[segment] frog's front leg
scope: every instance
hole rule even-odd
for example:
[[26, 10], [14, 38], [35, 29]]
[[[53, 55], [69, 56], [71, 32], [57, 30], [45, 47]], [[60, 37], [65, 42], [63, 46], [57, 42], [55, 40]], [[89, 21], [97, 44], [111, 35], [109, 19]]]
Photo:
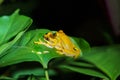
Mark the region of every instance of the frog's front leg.
[[43, 42], [40, 38], [39, 41], [36, 41], [33, 43], [46, 46], [50, 48], [54, 48], [51, 46], [46, 42]]

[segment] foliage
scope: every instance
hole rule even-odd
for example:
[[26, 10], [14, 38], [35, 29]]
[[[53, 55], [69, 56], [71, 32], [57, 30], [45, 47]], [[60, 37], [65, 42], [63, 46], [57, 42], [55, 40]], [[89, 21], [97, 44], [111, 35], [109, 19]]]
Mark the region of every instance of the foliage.
[[20, 79], [33, 80], [49, 80], [49, 76], [54, 76], [59, 74], [60, 73], [56, 70], [59, 70], [66, 73], [72, 72], [76, 72], [81, 74], [88, 75], [102, 79], [107, 80], [116, 80], [120, 74], [119, 60], [120, 52], [119, 54], [120, 45], [103, 46], [95, 47], [90, 47], [89, 43], [82, 38], [80, 38], [69, 36], [72, 40], [72, 43], [78, 45], [81, 50], [83, 54], [83, 55], [75, 59], [68, 57], [62, 56], [56, 52], [56, 49], [47, 47], [43, 45], [36, 45], [34, 42], [39, 40], [40, 37], [44, 41], [43, 36], [51, 30], [45, 29], [41, 29], [31, 30], [26, 32], [26, 31], [30, 26], [32, 22], [32, 18], [23, 15], [19, 15], [19, 10], [16, 10], [12, 15], [8, 16], [4, 16], [0, 17], [0, 38], [1, 36], [0, 43], [0, 68], [10, 67], [8, 69], [2, 73], [0, 79], [3, 80], [16, 80], [22, 78]]

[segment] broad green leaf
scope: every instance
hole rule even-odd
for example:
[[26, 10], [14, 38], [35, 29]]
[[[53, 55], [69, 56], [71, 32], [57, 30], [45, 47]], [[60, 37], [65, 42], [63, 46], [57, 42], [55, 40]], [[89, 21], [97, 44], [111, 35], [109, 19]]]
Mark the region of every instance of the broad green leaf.
[[87, 53], [84, 57], [84, 59], [92, 63], [100, 70], [106, 74], [110, 79], [111, 80], [116, 80], [116, 79], [120, 74], [120, 63], [119, 65], [120, 61], [119, 59], [120, 53], [120, 45], [114, 45], [112, 46], [108, 46], [100, 47], [96, 47], [92, 48], [91, 52]]
[[0, 58], [4, 55], [6, 54], [3, 52], [5, 52], [15, 44], [22, 35], [23, 35], [24, 31], [21, 32], [11, 41], [0, 46]]
[[[62, 68], [64, 72], [64, 69], [70, 70], [76, 72], [83, 74], [92, 76], [97, 77], [104, 79], [108, 79], [108, 77], [106, 77], [106, 75], [101, 71], [93, 64], [92, 64], [87, 61], [83, 59], [77, 60], [78, 61], [74, 60], [68, 59], [65, 61], [64, 62], [64, 63], [57, 66], [58, 67], [62, 70]], [[82, 58], [82, 57], [81, 56], [81, 58]]]
[[27, 47], [21, 47], [19, 48], [16, 47], [12, 48], [4, 53], [7, 55], [2, 56], [0, 59], [0, 67], [2, 67], [10, 65], [17, 63], [23, 62], [26, 61], [33, 61], [34, 59], [34, 61], [38, 60], [38, 58], [33, 52], [32, 54], [32, 49]]
[[81, 62], [73, 61], [69, 61], [71, 62], [66, 62], [70, 65], [82, 67], [87, 67], [91, 68], [96, 67], [92, 64], [88, 63], [80, 61]]
[[88, 42], [84, 39], [83, 38], [71, 37], [73, 42], [75, 42], [73, 43], [80, 47], [81, 50], [84, 56], [84, 52], [85, 53], [90, 51], [90, 46]]
[[65, 65], [61, 65], [58, 67], [70, 70], [76, 72], [83, 74], [90, 75], [91, 76], [98, 77], [103, 79], [107, 79], [107, 78], [104, 74], [99, 71], [96, 70], [95, 67], [89, 67], [81, 66], [83, 67], [78, 66], [80, 67], [76, 66]]
[[[12, 78], [17, 79], [21, 77], [19, 76], [26, 76], [30, 75], [28, 76], [32, 75], [41, 77], [44, 76], [44, 69], [43, 68], [39, 68], [35, 67], [36, 68], [30, 68], [20, 69], [13, 71], [12, 71], [11, 75], [12, 73]], [[48, 70], [49, 74], [49, 76], [55, 75], [56, 73], [56, 72], [52, 70]]]
[[119, 59], [120, 53], [119, 49], [120, 51], [120, 45], [113, 45], [111, 46], [107, 46], [95, 47], [91, 48], [91, 50], [83, 55], [80, 60], [75, 61], [69, 60], [67, 60], [64, 64], [60, 65], [60, 68], [63, 68], [68, 69], [72, 71], [89, 75], [94, 76], [105, 79], [106, 80], [116, 80], [119, 75], [120, 77], [120, 67], [119, 62], [120, 64], [119, 60], [120, 61]]
[[32, 22], [32, 19], [26, 16], [20, 15], [19, 14], [19, 9], [15, 11], [12, 15], [8, 16], [4, 16], [0, 17], [0, 38], [1, 36], [0, 43], [0, 58], [4, 55], [5, 55], [7, 50], [11, 48], [19, 39], [23, 34], [28, 27], [29, 27]]
[[17, 9], [12, 15], [8, 16], [1, 16], [0, 19], [0, 38], [1, 36], [0, 41], [0, 45], [1, 45], [7, 42], [8, 41], [21, 31], [24, 30], [30, 26], [32, 22], [32, 19], [29, 17], [23, 15], [19, 15], [19, 9]]
[[61, 56], [57, 53], [56, 54], [56, 50], [54, 49], [49, 48], [45, 46], [36, 44], [34, 42], [39, 40], [39, 38], [43, 39], [43, 35], [47, 33], [49, 30], [43, 29], [39, 30], [33, 30], [26, 33], [21, 39], [21, 41], [17, 44], [13, 48], [6, 52], [7, 55], [4, 55], [0, 60], [1, 64], [0, 62], [0, 67], [1, 67], [14, 64], [17, 63], [23, 62], [26, 61], [36, 61], [40, 62], [43, 66], [45, 68], [47, 68], [47, 65], [50, 60], [56, 57], [57, 57]]

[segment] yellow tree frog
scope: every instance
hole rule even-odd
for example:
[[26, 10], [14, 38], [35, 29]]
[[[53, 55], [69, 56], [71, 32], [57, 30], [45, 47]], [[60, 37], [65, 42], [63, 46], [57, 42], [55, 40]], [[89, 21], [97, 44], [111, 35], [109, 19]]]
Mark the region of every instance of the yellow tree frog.
[[76, 46], [74, 44], [71, 40], [70, 37], [67, 36], [63, 31], [64, 30], [60, 30], [54, 33], [55, 32], [48, 32], [48, 33], [44, 35], [44, 40], [43, 42], [40, 38], [39, 41], [33, 42], [36, 44], [41, 44], [51, 48], [55, 48], [59, 54], [61, 54], [72, 57], [76, 58], [81, 54], [81, 50]]

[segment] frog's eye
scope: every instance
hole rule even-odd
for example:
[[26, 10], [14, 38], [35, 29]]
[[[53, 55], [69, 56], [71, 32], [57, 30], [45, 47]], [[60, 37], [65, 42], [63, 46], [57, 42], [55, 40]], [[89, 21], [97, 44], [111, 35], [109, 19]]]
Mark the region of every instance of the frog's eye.
[[54, 38], [58, 35], [56, 33], [53, 33], [53, 38]]
[[45, 36], [42, 36], [46, 39], [50, 37], [51, 36], [51, 32], [49, 32], [43, 35]]
[[49, 41], [49, 38], [44, 36], [45, 40]]
[[73, 49], [73, 50], [77, 51], [78, 50], [75, 46]]

